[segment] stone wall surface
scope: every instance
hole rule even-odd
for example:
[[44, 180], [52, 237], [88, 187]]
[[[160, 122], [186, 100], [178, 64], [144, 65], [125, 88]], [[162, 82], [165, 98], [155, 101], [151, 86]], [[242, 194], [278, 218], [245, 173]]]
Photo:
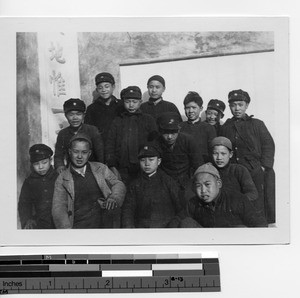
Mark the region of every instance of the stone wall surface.
[[24, 179], [28, 174], [30, 170], [30, 167], [28, 150], [31, 145], [35, 143], [41, 142], [41, 128], [40, 105], [39, 71], [37, 49], [37, 37], [36, 33], [17, 33], [17, 96], [17, 158], [18, 192], [20, 191], [20, 187]]

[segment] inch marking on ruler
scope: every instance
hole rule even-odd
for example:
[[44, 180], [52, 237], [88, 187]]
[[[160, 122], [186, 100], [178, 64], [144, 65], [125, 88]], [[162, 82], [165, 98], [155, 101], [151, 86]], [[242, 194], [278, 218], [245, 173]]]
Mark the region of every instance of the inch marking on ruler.
[[217, 256], [209, 256], [198, 254], [186, 254], [182, 255], [170, 254], [142, 254], [132, 255], [124, 254], [98, 255], [37, 255], [15, 256], [0, 256], [0, 294], [66, 293], [132, 293], [155, 292], [216, 292], [221, 291], [220, 280], [219, 260]]

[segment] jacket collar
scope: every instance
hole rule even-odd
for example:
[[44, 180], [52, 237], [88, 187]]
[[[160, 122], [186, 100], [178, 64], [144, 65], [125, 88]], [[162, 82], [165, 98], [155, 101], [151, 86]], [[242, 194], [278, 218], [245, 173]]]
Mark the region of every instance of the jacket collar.
[[149, 105], [153, 105], [156, 106], [158, 104], [163, 101], [163, 99], [161, 96], [159, 99], [155, 99], [150, 97], [148, 103]]

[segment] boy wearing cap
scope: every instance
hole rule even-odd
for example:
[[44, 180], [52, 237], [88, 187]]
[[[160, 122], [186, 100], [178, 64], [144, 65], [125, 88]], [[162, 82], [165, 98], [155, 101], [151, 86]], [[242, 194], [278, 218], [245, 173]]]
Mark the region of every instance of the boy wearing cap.
[[224, 188], [230, 188], [234, 190], [238, 191], [246, 195], [250, 201], [255, 201], [258, 197], [258, 192], [250, 174], [246, 167], [240, 164], [234, 164], [229, 161], [233, 155], [232, 150], [232, 145], [230, 140], [225, 137], [220, 136], [213, 139], [210, 145], [212, 158], [214, 166], [216, 167], [220, 174], [223, 184]]
[[214, 127], [218, 137], [220, 133], [221, 124], [220, 122], [221, 120], [224, 116], [224, 112], [226, 107], [224, 102], [220, 100], [216, 99], [211, 99], [208, 104], [207, 106], [207, 110], [205, 111], [206, 117], [206, 122]]
[[103, 162], [104, 154], [104, 148], [102, 138], [96, 127], [91, 125], [83, 124], [85, 112], [86, 107], [84, 101], [77, 98], [70, 98], [69, 100], [65, 101], [63, 106], [64, 110], [65, 116], [68, 120], [69, 126], [59, 131], [55, 147], [54, 162], [54, 166], [56, 170], [60, 173], [64, 170], [69, 163], [68, 150], [69, 143], [71, 138], [79, 132], [85, 133], [91, 138], [93, 145], [93, 151], [91, 156], [91, 160], [94, 160], [99, 162]]
[[168, 112], [172, 112], [177, 113], [180, 118], [180, 122], [182, 119], [179, 111], [175, 104], [171, 102], [163, 100], [162, 95], [166, 88], [165, 85], [165, 81], [163, 77], [159, 75], [152, 75], [148, 80], [147, 85], [148, 93], [150, 97], [148, 101], [143, 103], [142, 102], [141, 108], [142, 112], [148, 114], [152, 116], [157, 120], [159, 116], [163, 113]]
[[140, 108], [142, 101], [142, 94], [140, 88], [136, 86], [129, 86], [121, 91], [121, 99], [123, 99], [125, 111], [119, 116], [114, 119], [110, 128], [106, 144], [105, 157], [106, 163], [114, 172], [116, 168], [120, 174], [122, 179], [126, 185], [129, 181], [137, 176], [139, 169], [138, 151], [141, 145], [145, 144], [149, 139], [157, 130], [156, 124], [154, 118], [147, 114], [141, 112]]
[[180, 204], [178, 196], [179, 188], [175, 181], [169, 176], [164, 173], [159, 167], [161, 161], [159, 149], [150, 144], [142, 147], [138, 155], [141, 171], [137, 179], [134, 180], [130, 185], [124, 203], [122, 210], [122, 227], [127, 228], [159, 228], [178, 227], [182, 214], [183, 210]]
[[267, 223], [264, 217], [256, 212], [256, 210], [246, 196], [238, 192], [222, 188], [222, 182], [218, 170], [210, 163], [206, 163], [198, 168], [194, 173], [193, 182], [193, 188], [196, 195], [189, 201], [188, 208], [188, 215], [191, 217], [184, 219], [181, 223], [181, 227], [239, 227], [243, 226], [250, 227], [267, 227]]
[[55, 227], [53, 221], [51, 212], [52, 204], [52, 199], [54, 190], [54, 186], [58, 173], [53, 168], [51, 164], [51, 157], [53, 153], [52, 149], [44, 144], [36, 144], [30, 147], [29, 151], [31, 166], [31, 173], [25, 180], [22, 186], [18, 204], [18, 210], [22, 229], [54, 229]]
[[273, 139], [263, 121], [247, 115], [246, 112], [250, 102], [250, 97], [248, 93], [240, 89], [229, 92], [228, 97], [228, 101], [233, 117], [227, 120], [221, 128], [221, 135], [226, 137], [231, 140], [233, 147], [233, 153], [232, 162], [244, 165], [249, 171], [258, 191], [259, 197], [254, 203], [259, 212], [262, 212], [268, 219], [268, 223], [275, 222], [275, 174], [273, 169], [275, 148]]
[[106, 165], [98, 162], [89, 162], [89, 158], [92, 152], [92, 141], [88, 136], [82, 133], [78, 133], [71, 138], [69, 148], [70, 164], [68, 168], [59, 175], [55, 184], [55, 189], [53, 199], [52, 213], [56, 228], [63, 229], [76, 229], [107, 228], [120, 227], [120, 210], [126, 193], [126, 189], [123, 183], [110, 171]]
[[203, 160], [208, 161], [209, 159], [209, 144], [212, 139], [216, 136], [216, 132], [214, 128], [210, 125], [205, 122], [202, 122], [200, 118], [200, 114], [203, 108], [203, 100], [197, 92], [191, 91], [184, 97], [184, 102], [185, 113], [189, 121], [187, 121], [180, 123], [180, 127], [181, 127], [180, 131], [187, 134], [191, 135], [197, 144], [197, 148], [202, 154]]
[[169, 112], [161, 115], [158, 120], [160, 134], [155, 141], [157, 145], [161, 150], [162, 156], [161, 168], [178, 183], [184, 194], [182, 197], [184, 197], [182, 204], [185, 205], [185, 200], [187, 200], [189, 196], [188, 192], [190, 188], [191, 179], [191, 175], [203, 162], [202, 154], [198, 149], [195, 142], [191, 136], [181, 132], [179, 127], [180, 119], [176, 113]]
[[107, 135], [113, 119], [123, 111], [123, 104], [121, 100], [116, 98], [113, 94], [115, 87], [115, 79], [110, 73], [106, 72], [102, 72], [97, 74], [95, 78], [96, 89], [93, 93], [93, 103], [88, 106], [85, 117], [85, 123], [96, 126], [101, 134], [104, 144], [106, 143]]

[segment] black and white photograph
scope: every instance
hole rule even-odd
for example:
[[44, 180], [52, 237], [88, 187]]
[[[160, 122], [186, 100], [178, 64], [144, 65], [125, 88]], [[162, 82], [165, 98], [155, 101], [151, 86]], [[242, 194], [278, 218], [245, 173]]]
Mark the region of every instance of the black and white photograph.
[[7, 156], [9, 168], [6, 195], [2, 199], [1, 221], [7, 228], [2, 238], [4, 245], [56, 245], [225, 244], [270, 244], [289, 243], [289, 68], [288, 17], [152, 17], [146, 18], [17, 18], [1, 19], [0, 38], [7, 40], [0, 56], [10, 55], [4, 66], [10, 79], [4, 94], [11, 97], [8, 109], [12, 111], [4, 128], [9, 130], [10, 143]]

